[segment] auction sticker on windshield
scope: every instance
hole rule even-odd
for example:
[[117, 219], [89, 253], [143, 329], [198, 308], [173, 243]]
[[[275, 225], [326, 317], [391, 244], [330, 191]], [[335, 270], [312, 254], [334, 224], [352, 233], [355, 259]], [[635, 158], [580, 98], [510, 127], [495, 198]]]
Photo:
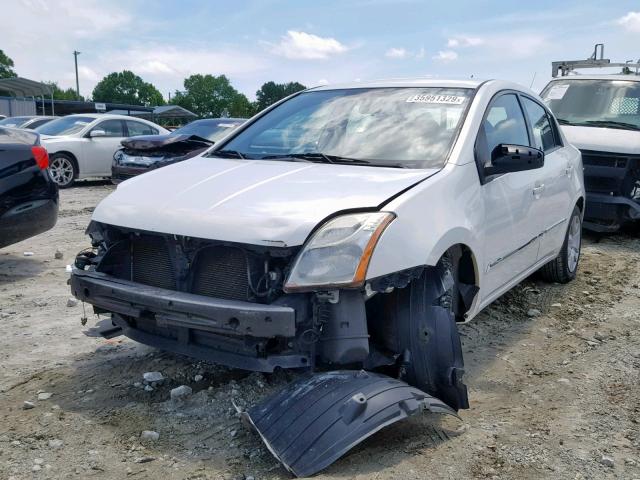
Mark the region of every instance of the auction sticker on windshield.
[[405, 102], [412, 103], [419, 103], [440, 104], [444, 104], [459, 105], [463, 104], [467, 97], [454, 95], [428, 94], [417, 94], [409, 97]]
[[556, 85], [551, 88], [547, 94], [546, 97], [547, 100], [558, 100], [563, 98], [570, 85], [568, 84], [563, 84], [559, 85]]

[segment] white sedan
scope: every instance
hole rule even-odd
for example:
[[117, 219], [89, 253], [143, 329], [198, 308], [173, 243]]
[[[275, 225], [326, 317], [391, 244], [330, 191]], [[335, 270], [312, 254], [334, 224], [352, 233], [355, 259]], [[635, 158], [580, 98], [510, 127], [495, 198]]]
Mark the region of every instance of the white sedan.
[[60, 188], [70, 187], [76, 180], [91, 177], [110, 177], [114, 152], [119, 149], [121, 140], [132, 136], [166, 134], [170, 132], [160, 126], [145, 120], [122, 115], [102, 114], [74, 114], [54, 120], [36, 129], [41, 136], [41, 142], [50, 154], [50, 174]]
[[295, 94], [254, 117], [202, 154], [125, 181], [95, 208], [88, 231], [94, 251], [79, 253], [70, 280], [73, 295], [111, 317], [98, 326], [109, 338], [119, 333], [141, 343], [235, 368], [263, 372], [294, 368], [318, 371], [294, 383], [242, 414], [281, 462], [297, 476], [311, 476], [381, 428], [424, 408], [449, 413], [469, 406], [458, 324], [471, 319], [484, 307], [537, 270], [549, 281], [565, 283], [575, 278], [578, 267], [585, 193], [580, 152], [566, 141], [554, 117], [535, 93], [514, 83], [419, 79], [318, 87]]

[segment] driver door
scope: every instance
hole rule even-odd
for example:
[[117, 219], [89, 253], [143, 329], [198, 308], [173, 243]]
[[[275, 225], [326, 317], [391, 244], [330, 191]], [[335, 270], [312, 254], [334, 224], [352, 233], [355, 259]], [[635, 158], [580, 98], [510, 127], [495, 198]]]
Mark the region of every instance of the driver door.
[[[536, 220], [537, 197], [535, 193], [539, 182], [539, 170], [518, 171], [485, 178], [482, 186], [485, 217], [484, 228], [484, 268], [485, 279], [481, 297], [486, 299], [534, 264], [537, 258], [539, 245], [539, 224]], [[476, 144], [476, 153], [481, 161], [479, 168], [490, 166], [491, 153], [499, 144], [523, 145], [530, 146], [529, 134], [523, 111], [517, 95], [513, 93], [503, 93], [493, 99], [487, 110], [479, 132]]]
[[[87, 139], [83, 146], [84, 165], [86, 166], [85, 174], [88, 176], [101, 176], [110, 177], [114, 153], [120, 146], [121, 140], [126, 137], [125, 132], [124, 121], [117, 119], [109, 119], [97, 123], [87, 134]], [[104, 136], [91, 137], [91, 131], [102, 130], [106, 133]]]

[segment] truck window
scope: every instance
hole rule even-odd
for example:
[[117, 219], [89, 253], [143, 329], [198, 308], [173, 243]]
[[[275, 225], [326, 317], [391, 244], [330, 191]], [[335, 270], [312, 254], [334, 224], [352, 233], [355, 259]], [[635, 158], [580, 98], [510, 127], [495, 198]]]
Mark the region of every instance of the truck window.
[[561, 124], [639, 130], [640, 126], [640, 81], [613, 79], [603, 80], [575, 79], [567, 79], [563, 79], [551, 82], [541, 93], [542, 98]]

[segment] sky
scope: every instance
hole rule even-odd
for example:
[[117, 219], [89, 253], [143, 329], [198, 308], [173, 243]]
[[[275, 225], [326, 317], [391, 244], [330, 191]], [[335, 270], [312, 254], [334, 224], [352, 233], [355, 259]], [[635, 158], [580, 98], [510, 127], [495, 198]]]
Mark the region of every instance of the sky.
[[516, 81], [540, 92], [550, 78], [551, 61], [588, 58], [595, 43], [605, 43], [605, 57], [620, 61], [640, 59], [640, 1], [623, 0], [539, 0], [527, 2], [502, 0], [444, 1], [386, 0], [330, 0], [316, 1], [253, 0], [216, 1], [194, 0], [169, 1], [163, 0], [6, 0], [2, 6], [3, 16], [0, 48], [14, 60], [17, 74], [36, 80], [56, 81], [63, 88], [76, 86], [72, 51], [78, 50], [80, 93], [89, 97], [96, 83], [107, 73], [129, 69], [153, 84], [165, 95], [183, 88], [184, 77], [197, 73], [227, 76], [238, 90], [254, 100], [256, 91], [265, 81], [297, 81], [307, 86], [376, 79], [432, 76], [444, 78], [498, 78]]

